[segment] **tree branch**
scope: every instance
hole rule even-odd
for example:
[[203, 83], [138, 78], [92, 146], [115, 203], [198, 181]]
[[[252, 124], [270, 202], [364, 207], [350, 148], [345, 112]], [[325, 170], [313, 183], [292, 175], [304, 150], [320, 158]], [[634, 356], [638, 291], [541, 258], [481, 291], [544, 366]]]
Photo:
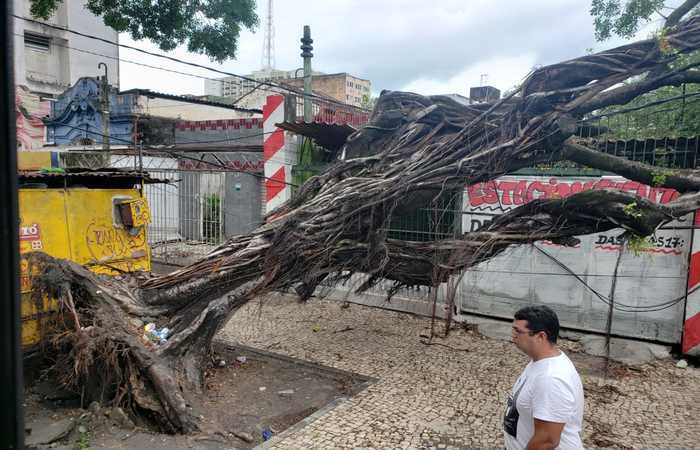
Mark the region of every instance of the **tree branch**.
[[647, 79], [638, 82], [621, 86], [612, 90], [603, 92], [578, 106], [573, 113], [579, 116], [608, 106], [625, 104], [639, 96], [665, 86], [679, 86], [685, 83], [700, 83], [700, 70], [686, 70]]
[[631, 180], [648, 185], [674, 189], [680, 193], [695, 192], [700, 191], [700, 175], [697, 171], [670, 169], [653, 166], [619, 157], [591, 149], [570, 139], [564, 145], [562, 151], [563, 158], [589, 167], [617, 174]]
[[681, 19], [697, 5], [700, 3], [700, 0], [687, 0], [678, 7], [670, 14], [666, 20], [665, 25], [666, 29], [667, 28], [673, 27], [679, 23]]

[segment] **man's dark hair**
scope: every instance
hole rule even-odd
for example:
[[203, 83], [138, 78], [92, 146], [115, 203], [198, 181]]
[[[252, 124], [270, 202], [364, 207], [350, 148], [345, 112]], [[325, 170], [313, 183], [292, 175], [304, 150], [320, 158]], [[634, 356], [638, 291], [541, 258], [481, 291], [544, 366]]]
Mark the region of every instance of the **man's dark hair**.
[[556, 313], [550, 308], [544, 305], [536, 305], [534, 306], [527, 306], [520, 309], [514, 315], [515, 320], [526, 320], [528, 324], [528, 329], [535, 333], [542, 331], [546, 333], [549, 343], [556, 344], [558, 337], [560, 325]]

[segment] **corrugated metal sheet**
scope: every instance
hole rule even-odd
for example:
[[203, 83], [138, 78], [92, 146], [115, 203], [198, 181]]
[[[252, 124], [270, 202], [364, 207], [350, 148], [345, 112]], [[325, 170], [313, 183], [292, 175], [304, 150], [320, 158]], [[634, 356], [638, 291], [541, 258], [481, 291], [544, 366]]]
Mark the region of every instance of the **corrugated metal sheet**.
[[144, 183], [148, 184], [161, 183], [167, 183], [168, 181], [151, 177], [148, 173], [142, 173], [137, 171], [108, 169], [108, 170], [66, 169], [62, 171], [19, 171], [18, 176], [20, 183], [44, 183], [52, 185], [61, 184], [65, 182], [72, 184], [81, 184], [89, 187], [111, 185], [118, 185], [122, 186], [131, 184]]
[[314, 122], [310, 123], [300, 122], [282, 122], [274, 125], [280, 128], [312, 139], [321, 146], [329, 150], [336, 151], [340, 149], [345, 143], [349, 135], [356, 131], [356, 128], [346, 124], [339, 125], [334, 123], [324, 123]]

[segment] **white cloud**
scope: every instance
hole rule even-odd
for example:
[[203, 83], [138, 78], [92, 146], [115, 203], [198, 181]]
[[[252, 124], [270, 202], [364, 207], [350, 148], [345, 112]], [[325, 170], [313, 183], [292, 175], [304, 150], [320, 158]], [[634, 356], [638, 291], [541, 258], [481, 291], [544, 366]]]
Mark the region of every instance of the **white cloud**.
[[[524, 1], [502, 0], [444, 0], [429, 2], [421, 0], [308, 0], [297, 2], [278, 0], [274, 7], [276, 66], [281, 69], [293, 69], [301, 66], [299, 42], [304, 25], [310, 25], [314, 42], [314, 69], [329, 73], [347, 72], [372, 81], [375, 95], [383, 89], [408, 89], [423, 93], [467, 93], [467, 87], [478, 84], [480, 75], [487, 72], [490, 84], [505, 90], [520, 81], [534, 65], [545, 65], [582, 55], [587, 48], [601, 49], [622, 44], [620, 39], [601, 44], [594, 42], [589, 0], [534, 0]], [[256, 33], [245, 31], [241, 34], [237, 59], [218, 65], [201, 55], [188, 54], [183, 48], [172, 52], [172, 56], [243, 75], [260, 68], [266, 1], [259, 0], [258, 12], [262, 25]], [[123, 63], [121, 69], [121, 89], [139, 87], [180, 94], [203, 92], [203, 80]], [[123, 57], [158, 66], [215, 78], [221, 75], [161, 60], [124, 49], [120, 52]], [[146, 42], [134, 42], [122, 35], [122, 42], [156, 51], [156, 47]]]
[[455, 93], [467, 96], [469, 88], [480, 85], [482, 75], [487, 75], [486, 84], [497, 87], [503, 92], [519, 84], [527, 73], [531, 70], [535, 63], [535, 54], [524, 54], [524, 55], [508, 58], [502, 58], [496, 57], [480, 61], [467, 67], [463, 71], [444, 81], [420, 78], [412, 81], [401, 88], [401, 90], [420, 93], [426, 95], [448, 94]]

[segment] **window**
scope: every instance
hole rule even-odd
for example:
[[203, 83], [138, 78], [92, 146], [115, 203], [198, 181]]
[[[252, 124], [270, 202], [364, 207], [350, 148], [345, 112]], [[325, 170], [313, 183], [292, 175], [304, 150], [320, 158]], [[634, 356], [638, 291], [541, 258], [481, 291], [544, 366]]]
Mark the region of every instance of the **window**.
[[51, 39], [52, 38], [36, 34], [30, 33], [25, 32], [24, 36], [24, 40], [25, 48], [48, 53], [50, 50]]
[[60, 49], [57, 51], [51, 47], [51, 38], [33, 33], [24, 33], [24, 50], [25, 68], [27, 80], [43, 83], [55, 83], [59, 82], [63, 71], [59, 57]]

